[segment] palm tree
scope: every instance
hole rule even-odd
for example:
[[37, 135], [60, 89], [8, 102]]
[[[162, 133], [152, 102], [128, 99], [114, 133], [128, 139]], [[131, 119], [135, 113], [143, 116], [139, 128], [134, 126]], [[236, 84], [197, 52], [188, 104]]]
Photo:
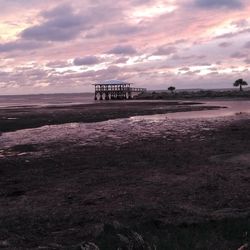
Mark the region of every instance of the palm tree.
[[173, 93], [174, 92], [176, 88], [173, 86], [168, 87], [168, 90], [171, 91], [172, 95]]
[[242, 86], [244, 86], [248, 85], [248, 83], [242, 79], [239, 79], [235, 81], [233, 85], [233, 86], [238, 87], [240, 87], [240, 91], [244, 91], [243, 90]]

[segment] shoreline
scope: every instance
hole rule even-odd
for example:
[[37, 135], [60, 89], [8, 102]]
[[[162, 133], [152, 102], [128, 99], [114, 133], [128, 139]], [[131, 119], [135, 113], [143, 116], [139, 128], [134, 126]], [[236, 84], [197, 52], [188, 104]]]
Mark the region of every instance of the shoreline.
[[178, 101], [160, 102], [149, 102], [145, 101], [139, 102], [118, 102], [100, 103], [92, 104], [51, 106], [43, 107], [29, 107], [25, 106], [4, 108], [0, 109], [0, 133], [14, 131], [29, 128], [35, 128], [47, 125], [56, 125], [68, 123], [74, 123], [81, 122], [86, 123], [106, 121], [106, 120], [122, 118], [128, 118], [132, 116], [137, 116], [172, 113], [179, 112], [209, 110], [219, 109], [223, 107], [217, 106], [202, 105], [204, 103], [196, 102], [182, 102]]
[[[183, 249], [187, 250], [202, 249], [237, 249], [242, 245], [250, 241], [249, 234], [244, 234], [250, 230], [250, 177], [249, 173], [250, 151], [250, 115], [239, 115], [236, 120], [230, 118], [176, 121], [169, 128], [167, 122], [148, 122], [135, 121], [129, 127], [126, 122], [122, 130], [119, 124], [107, 128], [110, 134], [121, 136], [120, 142], [114, 137], [106, 145], [107, 136], [97, 137], [97, 144], [84, 143], [90, 138], [70, 138], [73, 140], [62, 140], [46, 141], [42, 143], [31, 143], [12, 146], [7, 150], [11, 153], [0, 159], [0, 247], [7, 249], [49, 249], [78, 250], [90, 241], [102, 250], [115, 250], [133, 243], [144, 249], [155, 246], [159, 249]], [[140, 103], [123, 105], [111, 104], [96, 106], [74, 107], [76, 116], [84, 111], [95, 118], [101, 113], [105, 115], [100, 118], [116, 117], [140, 112], [144, 106], [143, 112], [167, 112], [183, 109], [188, 110], [199, 107], [174, 104], [169, 105]], [[62, 107], [58, 109], [52, 108], [41, 110], [32, 110], [33, 119], [42, 114], [46, 118], [55, 116], [59, 112], [63, 116], [72, 112], [71, 108]], [[29, 118], [29, 110], [19, 110], [15, 113], [27, 121], [24, 126], [33, 126], [33, 120]], [[133, 128], [145, 129], [132, 133]], [[161, 133], [156, 133], [161, 125]], [[104, 133], [103, 127], [97, 128]], [[93, 136], [97, 132], [94, 127]], [[17, 121], [10, 120], [10, 124]]]

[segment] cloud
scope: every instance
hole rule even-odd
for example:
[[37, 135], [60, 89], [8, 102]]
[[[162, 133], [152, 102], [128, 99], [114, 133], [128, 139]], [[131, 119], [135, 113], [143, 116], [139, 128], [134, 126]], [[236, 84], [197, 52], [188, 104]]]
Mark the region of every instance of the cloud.
[[[40, 17], [44, 18], [40, 24], [30, 27], [24, 30], [20, 34], [22, 38], [27, 39], [37, 40], [54, 41], [56, 42], [61, 41], [67, 41], [72, 40], [78, 37], [82, 32], [86, 32], [92, 29], [92, 32], [84, 36], [88, 38], [95, 37], [95, 34], [100, 34], [100, 36], [105, 32], [108, 34], [128, 34], [135, 33], [139, 29], [135, 26], [126, 24], [126, 22], [121, 23], [113, 22], [108, 23], [108, 25], [102, 25], [110, 20], [115, 20], [116, 17], [123, 17], [122, 11], [118, 4], [117, 6], [109, 3], [105, 3], [93, 4], [86, 3], [86, 6], [77, 8], [74, 9], [70, 4], [63, 4], [49, 10], [44, 11], [40, 12]], [[99, 27], [101, 29], [98, 31]], [[101, 27], [98, 26], [101, 24]]]
[[148, 4], [153, 1], [151, 0], [132, 0], [132, 4], [137, 5], [143, 5]]
[[20, 67], [15, 69], [15, 71], [10, 72], [6, 72], [2, 74], [0, 74], [1, 78], [1, 82], [5, 83], [8, 87], [19, 86], [21, 87], [26, 86], [33, 86], [36, 84], [41, 83], [47, 81], [48, 76], [53, 72], [49, 71], [48, 71], [37, 68], [30, 68]]
[[219, 43], [218, 46], [224, 48], [230, 47], [232, 44], [231, 42], [221, 42], [223, 43]]
[[116, 23], [116, 24], [108, 26], [103, 28], [103, 27], [99, 30], [90, 31], [90, 32], [86, 34], [85, 38], [98, 38], [106, 36], [125, 36], [138, 35], [142, 30], [143, 29], [138, 26], [136, 26], [124, 23]]
[[127, 35], [134, 34], [140, 32], [141, 29], [137, 26], [121, 23], [116, 24], [115, 26], [111, 26], [107, 31], [109, 34], [120, 35]]
[[250, 48], [250, 41], [249, 41], [245, 43], [244, 48], [248, 48], [246, 49]]
[[58, 60], [56, 61], [52, 61], [47, 63], [46, 66], [52, 68], [63, 68], [68, 67], [71, 65], [66, 61], [62, 61]]
[[160, 46], [154, 54], [155, 55], [169, 55], [173, 54], [177, 52], [177, 48], [173, 46]]
[[249, 22], [245, 19], [241, 19], [236, 21], [231, 22], [231, 25], [233, 25], [238, 28], [243, 28], [249, 26]]
[[56, 6], [56, 7], [49, 10], [45, 10], [41, 12], [41, 15], [46, 18], [51, 19], [51, 18], [55, 18], [59, 17], [60, 18], [62, 16], [66, 16], [70, 13], [73, 13], [73, 9], [71, 5], [65, 4], [61, 4], [63, 5]]
[[114, 54], [118, 55], [122, 54], [125, 55], [129, 55], [136, 54], [137, 52], [135, 48], [130, 45], [120, 45], [116, 46], [107, 52], [105, 53], [110, 54]]
[[125, 63], [130, 59], [126, 57], [122, 57], [120, 58], [119, 58], [113, 63], [118, 64], [120, 64]]
[[235, 9], [242, 8], [243, 6], [242, 2], [239, 0], [195, 0], [195, 5], [198, 7], [208, 9], [215, 9], [220, 8]]
[[218, 39], [225, 38], [232, 38], [242, 34], [250, 33], [250, 28], [245, 28], [245, 29], [238, 31], [234, 32], [230, 32], [214, 37]]
[[18, 41], [9, 42], [0, 44], [0, 53], [3, 52], [9, 52], [17, 50], [27, 51], [28, 50], [32, 50], [44, 47], [45, 46], [49, 46], [49, 44], [47, 44], [39, 42], [34, 41], [30, 41], [16, 40]]
[[53, 25], [52, 27], [50, 23], [47, 23], [40, 25], [29, 28], [28, 28], [21, 33], [21, 37], [25, 39], [41, 40], [48, 41], [66, 41], [74, 39], [79, 33], [79, 29], [71, 28], [73, 29], [67, 29], [54, 26]]
[[100, 63], [101, 60], [98, 57], [94, 56], [88, 56], [80, 58], [79, 57], [74, 59], [73, 63], [75, 66], [90, 65], [94, 65]]
[[189, 71], [191, 69], [188, 67], [183, 67], [178, 70], [180, 71]]
[[21, 32], [21, 38], [41, 41], [66, 41], [71, 40], [75, 38], [80, 34], [83, 29], [87, 29], [88, 25], [88, 18], [85, 16], [74, 12], [72, 7], [68, 5], [62, 5], [64, 6], [59, 6], [49, 11], [42, 12], [41, 14], [45, 21], [38, 25], [33, 26], [26, 29]]
[[232, 56], [230, 57], [240, 59], [241, 58], [245, 58], [247, 55], [243, 53], [239, 52], [236, 52], [230, 55]]

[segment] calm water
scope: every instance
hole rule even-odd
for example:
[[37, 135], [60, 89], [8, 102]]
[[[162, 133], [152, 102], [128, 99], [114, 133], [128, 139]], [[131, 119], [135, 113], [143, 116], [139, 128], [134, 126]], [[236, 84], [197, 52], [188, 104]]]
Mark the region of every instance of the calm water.
[[83, 93], [81, 94], [50, 94], [34, 95], [30, 95], [8, 96], [0, 96], [0, 108], [2, 107], [19, 106], [37, 106], [58, 105], [64, 105], [81, 104], [94, 103], [93, 96], [93, 94], [89, 93]]
[[138, 118], [140, 119], [163, 119], [166, 117], [176, 119], [186, 119], [207, 118], [224, 117], [237, 115], [244, 114], [250, 114], [250, 100], [226, 101], [205, 101], [200, 100], [199, 102], [204, 103], [203, 106], [219, 106], [224, 108], [213, 110], [196, 111], [186, 112], [182, 112], [159, 115], [144, 116], [140, 117]]
[[[249, 117], [250, 111], [250, 101], [212, 101], [205, 104], [228, 107], [225, 109], [203, 111], [183, 112], [168, 114], [144, 116], [137, 116], [129, 118], [111, 120], [95, 123], [72, 123], [60, 125], [44, 126], [39, 128], [19, 130], [15, 132], [3, 133], [0, 138], [0, 157], [4, 157], [4, 151], [13, 146], [25, 144], [35, 144], [60, 143], [57, 145], [69, 145], [74, 146], [97, 145], [111, 145], [115, 147], [138, 140], [145, 139], [158, 136], [167, 140], [180, 140], [184, 136], [189, 136], [195, 140], [204, 140], [202, 131], [215, 130], [232, 122], [232, 120]], [[38, 153], [46, 154], [46, 147], [43, 147], [43, 151]]]

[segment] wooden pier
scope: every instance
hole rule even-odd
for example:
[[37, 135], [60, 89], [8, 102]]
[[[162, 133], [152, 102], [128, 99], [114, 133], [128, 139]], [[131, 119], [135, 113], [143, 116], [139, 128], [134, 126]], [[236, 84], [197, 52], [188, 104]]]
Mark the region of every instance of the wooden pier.
[[146, 91], [146, 89], [144, 88], [135, 88], [131, 87], [132, 83], [128, 83], [116, 80], [111, 80], [109, 81], [105, 81], [101, 83], [94, 84], [95, 88], [95, 94], [94, 99], [97, 100], [119, 100], [132, 99], [133, 95], [137, 93], [138, 94]]

